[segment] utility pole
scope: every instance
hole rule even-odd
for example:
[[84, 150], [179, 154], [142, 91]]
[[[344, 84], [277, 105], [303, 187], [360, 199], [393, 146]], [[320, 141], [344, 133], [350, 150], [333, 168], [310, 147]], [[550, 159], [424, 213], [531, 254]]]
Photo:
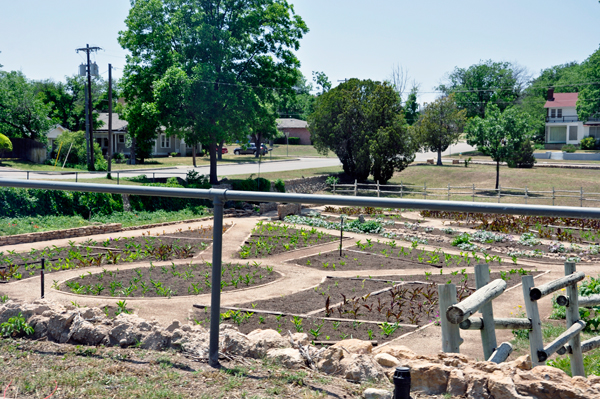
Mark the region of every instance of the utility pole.
[[[87, 79], [86, 114], [86, 137], [88, 145], [87, 147], [88, 153], [88, 170], [94, 170], [94, 150], [93, 129], [93, 125], [91, 83], [91, 75], [98, 76], [98, 68], [96, 64], [94, 64], [94, 71], [91, 70], [92, 66], [90, 63], [90, 52], [100, 50], [100, 47], [91, 47], [87, 43], [85, 48], [80, 48], [76, 49], [76, 52], [85, 51], [87, 56], [87, 68], [86, 66]], [[81, 74], [81, 67], [80, 69], [80, 76]]]
[[113, 146], [112, 123], [112, 66], [110, 63], [108, 66], [108, 143], [109, 141], [108, 150], [108, 178], [111, 179], [111, 165], [113, 154]]

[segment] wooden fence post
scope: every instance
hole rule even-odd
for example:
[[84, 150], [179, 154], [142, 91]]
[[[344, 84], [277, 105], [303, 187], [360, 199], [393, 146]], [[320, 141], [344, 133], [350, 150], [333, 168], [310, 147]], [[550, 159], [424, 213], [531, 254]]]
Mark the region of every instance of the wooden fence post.
[[528, 202], [528, 188], [526, 185], [525, 190], [525, 204], [529, 203]]
[[377, 197], [380, 197], [380, 187], [379, 180], [377, 180]]
[[[481, 334], [484, 356], [485, 359], [489, 359], [497, 348], [497, 342], [495, 332], [495, 324], [493, 314], [493, 310], [492, 301], [490, 301], [482, 306], [479, 310], [482, 315], [483, 323], [483, 328], [480, 330]], [[475, 267], [475, 271], [476, 287], [478, 290], [490, 282], [490, 272], [487, 264], [477, 264]]]
[[552, 190], [552, 204], [554, 207], [555, 203], [555, 189], [553, 185]]
[[472, 193], [472, 201], [475, 202], [475, 184], [473, 184], [472, 187], [473, 192]]
[[335, 194], [336, 190], [336, 184], [334, 180], [333, 185], [333, 194]]
[[424, 184], [424, 189], [423, 196], [424, 194], [424, 198], [425, 200], [427, 195], [426, 186], [426, 181]]
[[541, 325], [537, 302], [532, 301], [530, 297], [530, 290], [534, 285], [533, 276], [529, 275], [527, 276], [522, 276], [522, 286], [523, 290], [525, 307], [528, 318], [531, 320], [532, 328], [529, 332], [529, 339], [532, 365], [535, 366], [542, 365], [546, 362], [539, 362], [538, 351], [543, 351], [544, 347]]
[[[573, 352], [570, 355], [572, 376], [585, 376], [585, 369], [584, 369], [580, 334], [576, 334], [569, 342]], [[567, 304], [566, 313], [567, 329], [580, 320], [579, 319], [579, 313], [578, 292], [577, 283], [575, 283], [566, 287], [569, 303]], [[576, 262], [565, 262], [564, 266], [565, 276], [576, 272]]]
[[460, 338], [460, 330], [458, 324], [454, 324], [449, 322], [446, 316], [446, 312], [449, 307], [457, 303], [457, 295], [456, 286], [453, 284], [438, 284], [438, 292], [440, 313], [440, 317], [442, 333], [442, 351], [448, 353], [460, 353], [459, 347], [463, 340]]
[[580, 206], [583, 207], [583, 187], [581, 187], [580, 190]]
[[447, 200], [450, 201], [450, 186], [448, 182], [448, 189]]
[[403, 197], [403, 184], [401, 180], [400, 188], [401, 200]]
[[354, 196], [357, 196], [358, 187], [357, 186], [357, 179], [355, 179], [354, 192]]

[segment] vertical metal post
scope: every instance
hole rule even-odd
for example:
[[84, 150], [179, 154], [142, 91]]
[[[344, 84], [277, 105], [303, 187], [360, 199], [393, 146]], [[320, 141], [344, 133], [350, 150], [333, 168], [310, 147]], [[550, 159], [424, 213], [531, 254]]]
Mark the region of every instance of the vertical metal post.
[[496, 202], [500, 203], [501, 195], [501, 187], [499, 184], [498, 193], [498, 201]]
[[544, 365], [545, 362], [539, 362], [538, 352], [544, 348], [541, 324], [537, 302], [531, 300], [530, 295], [530, 290], [534, 285], [533, 276], [530, 275], [526, 276], [522, 276], [522, 285], [525, 305], [527, 316], [532, 324], [532, 328], [529, 332], [529, 339], [531, 355], [532, 366]]
[[426, 199], [427, 193], [426, 182], [424, 182], [424, 192], [423, 190], [424, 199]]
[[27, 180], [29, 180], [29, 171], [27, 171]]
[[447, 199], [449, 202], [450, 200], [450, 186], [448, 182], [447, 190], [448, 188]]
[[438, 292], [440, 312], [440, 318], [442, 334], [442, 350], [446, 353], [460, 353], [459, 345], [463, 342], [460, 336], [460, 332], [459, 325], [451, 323], [447, 320], [446, 312], [449, 307], [457, 303], [457, 295], [456, 286], [453, 284], [438, 284]]
[[580, 190], [580, 207], [583, 207], [583, 187], [581, 187]]
[[[497, 342], [495, 332], [495, 324], [493, 314], [493, 306], [491, 300], [479, 309], [483, 320], [483, 328], [480, 330], [481, 334], [484, 356], [485, 359], [489, 359], [497, 348]], [[487, 264], [477, 264], [475, 267], [476, 288], [479, 289], [486, 285], [490, 282], [490, 272]]]
[[45, 287], [44, 280], [45, 260], [45, 258], [42, 258], [41, 261], [41, 298], [44, 299], [45, 292], [44, 291]]
[[78, 181], [78, 172], [76, 172], [76, 184]]
[[380, 188], [379, 179], [377, 182], [377, 197], [380, 197]]
[[403, 184], [401, 180], [400, 188], [401, 200], [403, 197]]
[[[583, 363], [583, 358], [581, 346], [581, 338], [580, 334], [576, 334], [569, 342], [573, 352], [570, 355], [572, 376], [585, 376], [585, 371]], [[575, 283], [566, 287], [569, 302], [566, 309], [566, 314], [567, 328], [570, 327], [580, 319], [579, 315], [578, 294], [577, 283]], [[564, 266], [565, 276], [567, 276], [576, 272], [576, 262], [565, 262]]]
[[529, 203], [528, 202], [528, 189], [526, 185], [525, 190], [525, 204]]
[[475, 202], [475, 184], [473, 184], [472, 187], [472, 202]]
[[214, 196], [213, 201], [214, 208], [213, 211], [214, 216], [213, 231], [213, 245], [212, 268], [211, 306], [210, 332], [209, 345], [209, 365], [213, 367], [219, 366], [219, 336], [220, 314], [221, 276], [222, 246], [223, 220], [223, 199], [219, 196]]
[[117, 174], [117, 182], [118, 186], [120, 184], [119, 181], [119, 176], [120, 178], [119, 173], [118, 171]]
[[355, 179], [354, 192], [354, 196], [357, 196], [358, 187], [357, 186], [357, 179]]
[[555, 203], [555, 189], [556, 188], [552, 187], [552, 204], [554, 207]]
[[342, 257], [342, 249], [343, 231], [343, 215], [340, 216], [341, 221], [340, 226], [340, 257]]

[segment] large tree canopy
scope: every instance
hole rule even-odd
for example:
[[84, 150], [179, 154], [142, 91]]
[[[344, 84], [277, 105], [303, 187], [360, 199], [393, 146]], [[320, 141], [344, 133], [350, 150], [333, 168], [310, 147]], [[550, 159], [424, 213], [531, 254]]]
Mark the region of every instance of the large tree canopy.
[[486, 110], [486, 118], [475, 117], [469, 121], [465, 129], [467, 133], [467, 144], [475, 146], [484, 154], [491, 157], [496, 163], [496, 190], [499, 186], [500, 163], [509, 161], [517, 154], [521, 152], [523, 142], [530, 139], [532, 132], [532, 127], [530, 121], [530, 117], [514, 107], [508, 108], [503, 112], [494, 104], [489, 104]]
[[351, 79], [322, 94], [316, 99], [314, 112], [309, 117], [309, 128], [314, 146], [321, 154], [331, 150], [338, 156], [346, 173], [363, 182], [371, 174], [383, 184], [392, 177], [394, 171], [401, 171], [413, 160], [416, 144], [410, 135], [403, 114], [399, 97], [390, 84], [365, 80]]
[[451, 145], [457, 143], [465, 125], [467, 120], [466, 115], [466, 110], [459, 110], [454, 99], [454, 94], [440, 98], [431, 103], [425, 105], [424, 109], [414, 127], [418, 140], [424, 149], [437, 152], [438, 156], [437, 165], [442, 165], [441, 154], [444, 151]]
[[0, 71], [0, 133], [5, 134], [6, 136], [27, 138], [40, 141], [45, 142], [47, 133], [53, 123], [48, 117], [51, 107], [45, 103], [35, 95], [35, 91], [33, 86], [21, 72], [13, 71], [10, 72]]
[[209, 143], [210, 161], [210, 183], [217, 184], [217, 144], [231, 137], [229, 133], [245, 131], [242, 126], [252, 124], [252, 101], [257, 95], [263, 103], [275, 103], [274, 90], [290, 91], [297, 82], [299, 62], [293, 52], [299, 48], [299, 40], [308, 30], [303, 20], [293, 12], [293, 8], [284, 0], [135, 0], [126, 21], [127, 29], [120, 33], [119, 42], [131, 52], [124, 73], [124, 93], [128, 102], [137, 103], [126, 115], [131, 126], [135, 112], [146, 110], [151, 115], [151, 130], [161, 124], [173, 131], [182, 132], [190, 145], [197, 142]]
[[501, 111], [513, 105], [520, 96], [529, 78], [525, 73], [525, 69], [509, 62], [494, 62], [488, 59], [465, 69], [457, 67], [447, 76], [447, 82], [437, 88], [445, 94], [455, 93], [458, 106], [462, 109], [466, 109], [468, 118], [478, 116], [484, 118], [487, 104], [494, 103]]
[[582, 85], [580, 90], [577, 103], [577, 112], [580, 120], [586, 121], [592, 117], [595, 119], [600, 118], [600, 49], [598, 49], [586, 60], [582, 63], [581, 74], [583, 81], [591, 84]]

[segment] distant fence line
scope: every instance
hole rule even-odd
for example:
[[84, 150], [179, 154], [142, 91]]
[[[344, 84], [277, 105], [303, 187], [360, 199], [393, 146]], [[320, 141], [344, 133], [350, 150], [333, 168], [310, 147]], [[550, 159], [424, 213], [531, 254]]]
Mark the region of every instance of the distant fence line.
[[[331, 184], [333, 194], [341, 194], [348, 193], [358, 196], [359, 192], [376, 193], [378, 198], [383, 194], [391, 194], [396, 195], [402, 198], [405, 196], [423, 196], [423, 200], [429, 197], [445, 197], [449, 202], [452, 196], [470, 196], [474, 203], [476, 198], [496, 199], [499, 204], [502, 197], [522, 198], [527, 205], [529, 200], [552, 200], [553, 207], [557, 198], [569, 198], [578, 200], [582, 208], [584, 202], [600, 202], [600, 193], [585, 192], [582, 186], [579, 190], [558, 190], [553, 187], [551, 191], [536, 191], [525, 188], [506, 187], [490, 188], [477, 188], [475, 184], [467, 186], [450, 186], [449, 184], [445, 187], [440, 188], [428, 187], [425, 182], [423, 186], [402, 182], [398, 185], [383, 184], [375, 183], [358, 183], [357, 179], [353, 184]], [[469, 190], [467, 191], [452, 191], [454, 190]]]

